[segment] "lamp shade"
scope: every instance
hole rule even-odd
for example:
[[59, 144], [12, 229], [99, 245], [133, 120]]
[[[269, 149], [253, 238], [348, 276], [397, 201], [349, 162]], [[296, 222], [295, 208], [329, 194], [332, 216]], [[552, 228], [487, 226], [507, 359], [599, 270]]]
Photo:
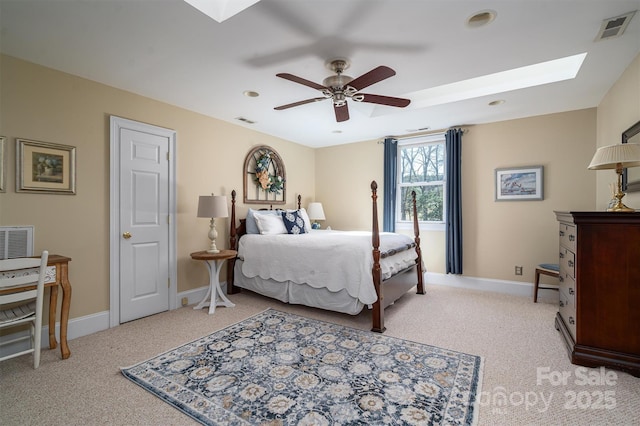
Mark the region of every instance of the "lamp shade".
[[226, 196], [216, 196], [213, 195], [209, 196], [200, 196], [199, 199], [197, 217], [215, 218], [219, 218], [228, 217], [227, 199]]
[[319, 202], [313, 202], [308, 205], [307, 211], [308, 215], [311, 220], [325, 220], [325, 215], [324, 213], [322, 204]]
[[617, 144], [598, 148], [588, 168], [592, 170], [609, 169], [616, 169], [619, 164], [622, 168], [640, 166], [640, 144]]

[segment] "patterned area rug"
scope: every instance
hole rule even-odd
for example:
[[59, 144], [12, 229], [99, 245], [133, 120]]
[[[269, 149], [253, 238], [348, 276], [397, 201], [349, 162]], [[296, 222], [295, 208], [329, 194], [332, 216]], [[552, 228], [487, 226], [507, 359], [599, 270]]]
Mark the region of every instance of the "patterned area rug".
[[248, 319], [121, 371], [126, 377], [203, 424], [228, 425], [342, 425], [352, 424], [467, 425], [475, 424], [477, 416], [476, 396], [480, 391], [482, 361], [480, 357], [452, 351], [269, 309]]

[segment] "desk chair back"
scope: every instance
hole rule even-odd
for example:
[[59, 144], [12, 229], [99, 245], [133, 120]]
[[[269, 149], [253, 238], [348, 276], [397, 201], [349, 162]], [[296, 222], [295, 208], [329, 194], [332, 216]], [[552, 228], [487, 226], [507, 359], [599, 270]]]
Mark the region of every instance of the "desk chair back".
[[540, 275], [545, 275], [550, 276], [555, 278], [559, 278], [559, 264], [540, 264], [535, 268], [534, 289], [534, 303], [537, 303], [538, 293], [538, 289], [546, 289], [559, 290], [559, 287], [556, 285], [546, 285], [544, 286], [539, 284], [540, 279]]
[[0, 328], [14, 327], [23, 324], [30, 324], [30, 333], [29, 338], [31, 342], [30, 349], [20, 351], [1, 357], [0, 361], [30, 353], [34, 353], [34, 368], [38, 368], [40, 361], [40, 356], [45, 273], [48, 260], [48, 251], [43, 251], [40, 258], [21, 258], [0, 260]]

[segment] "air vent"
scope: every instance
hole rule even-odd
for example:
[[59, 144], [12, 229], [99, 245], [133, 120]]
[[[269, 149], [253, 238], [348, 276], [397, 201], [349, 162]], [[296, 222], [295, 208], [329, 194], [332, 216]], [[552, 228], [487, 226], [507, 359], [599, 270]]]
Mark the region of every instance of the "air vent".
[[636, 12], [634, 11], [617, 17], [606, 19], [603, 21], [599, 32], [595, 40], [596, 41], [615, 38], [621, 36], [624, 32], [630, 21]]
[[249, 124], [255, 124], [255, 121], [253, 121], [243, 117], [236, 117], [235, 119], [243, 122]]
[[0, 228], [0, 259], [7, 259], [31, 256], [33, 256], [33, 226], [15, 227], [10, 227], [4, 226]]

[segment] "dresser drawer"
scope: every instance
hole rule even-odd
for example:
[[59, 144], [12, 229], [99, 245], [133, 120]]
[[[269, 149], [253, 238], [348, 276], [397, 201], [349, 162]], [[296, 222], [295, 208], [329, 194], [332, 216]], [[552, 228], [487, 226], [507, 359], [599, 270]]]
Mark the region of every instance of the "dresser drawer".
[[560, 223], [559, 233], [560, 245], [565, 247], [569, 249], [574, 252], [575, 252], [577, 236], [576, 228], [574, 225], [570, 225], [565, 223]]
[[571, 277], [566, 274], [561, 274], [559, 277], [559, 286], [560, 290], [564, 293], [569, 303], [575, 307], [576, 293], [576, 287], [574, 278]]
[[575, 305], [573, 302], [573, 297], [568, 296], [562, 289], [559, 292], [559, 312], [564, 322], [571, 334], [575, 342], [576, 339], [576, 312]]
[[559, 257], [560, 275], [562, 276], [566, 275], [575, 278], [575, 256], [574, 252], [566, 248], [561, 246], [560, 249]]

